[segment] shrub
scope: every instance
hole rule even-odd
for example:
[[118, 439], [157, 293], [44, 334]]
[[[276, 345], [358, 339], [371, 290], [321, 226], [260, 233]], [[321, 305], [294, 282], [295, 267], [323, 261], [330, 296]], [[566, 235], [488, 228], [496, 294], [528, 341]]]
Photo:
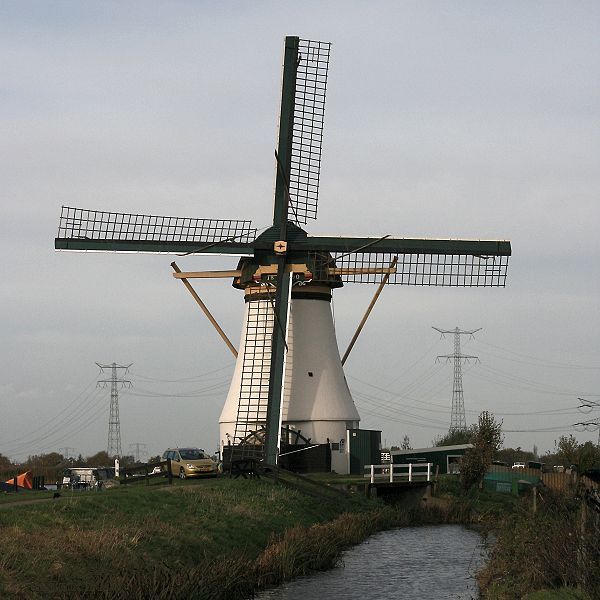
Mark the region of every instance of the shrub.
[[461, 462], [461, 484], [465, 490], [478, 483], [482, 480], [493, 459], [499, 450], [503, 442], [503, 437], [501, 431], [502, 422], [498, 423], [490, 412], [484, 411], [479, 416], [478, 424], [476, 428], [471, 443], [475, 446], [466, 452]]

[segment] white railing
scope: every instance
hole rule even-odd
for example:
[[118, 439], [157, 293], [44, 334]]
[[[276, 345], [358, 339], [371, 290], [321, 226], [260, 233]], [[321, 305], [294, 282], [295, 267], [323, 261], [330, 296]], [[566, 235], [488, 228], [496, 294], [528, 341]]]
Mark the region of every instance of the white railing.
[[364, 465], [365, 472], [364, 477], [370, 477], [370, 482], [374, 484], [376, 479], [381, 480], [385, 479], [390, 482], [399, 481], [431, 481], [433, 463], [417, 463], [399, 464], [388, 463], [377, 465]]

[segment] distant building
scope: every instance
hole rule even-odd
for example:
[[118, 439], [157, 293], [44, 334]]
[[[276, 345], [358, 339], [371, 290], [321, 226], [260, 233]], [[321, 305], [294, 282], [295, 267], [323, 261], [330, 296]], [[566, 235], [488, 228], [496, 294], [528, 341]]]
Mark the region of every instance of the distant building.
[[397, 450], [391, 452], [392, 462], [395, 464], [433, 463], [433, 467], [434, 473], [437, 469], [440, 474], [452, 473], [457, 474], [461, 471], [459, 465], [462, 457], [467, 450], [474, 447], [472, 444], [463, 444], [461, 445], [443, 446], [405, 450]]

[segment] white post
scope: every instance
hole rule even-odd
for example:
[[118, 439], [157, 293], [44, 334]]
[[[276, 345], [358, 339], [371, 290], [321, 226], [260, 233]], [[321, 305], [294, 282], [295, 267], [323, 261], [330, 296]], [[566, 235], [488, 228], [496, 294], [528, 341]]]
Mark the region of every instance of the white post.
[[427, 463], [427, 479], [428, 483], [430, 481], [431, 463]]
[[409, 463], [409, 474], [408, 481], [411, 482], [412, 482], [412, 463]]
[[120, 472], [120, 466], [119, 459], [120, 458], [116, 457], [114, 462], [115, 470], [115, 477], [118, 478], [119, 478]]
[[389, 480], [391, 484], [393, 481], [393, 471], [394, 467], [393, 462], [390, 462], [389, 465]]
[[370, 482], [373, 483], [374, 483], [375, 471], [375, 466], [376, 465], [372, 464], [370, 466]]

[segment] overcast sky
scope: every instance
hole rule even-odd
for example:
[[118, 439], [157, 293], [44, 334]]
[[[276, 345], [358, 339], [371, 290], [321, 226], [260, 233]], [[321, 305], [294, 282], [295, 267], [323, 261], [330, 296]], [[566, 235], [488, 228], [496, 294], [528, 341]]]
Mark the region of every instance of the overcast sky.
[[[507, 445], [548, 450], [560, 434], [575, 433], [579, 441], [598, 440], [598, 432], [576, 433], [571, 424], [600, 415], [578, 413], [578, 396], [600, 401], [600, 232], [600, 5], [596, 2], [85, 2], [4, 2], [0, 3], [0, 221], [1, 267], [0, 453], [16, 458], [66, 448], [86, 456], [107, 447], [109, 390], [96, 387], [99, 363], [133, 364], [128, 375], [134, 386], [119, 395], [123, 451], [140, 442], [153, 455], [174, 444], [197, 445], [211, 451], [218, 447], [218, 419], [233, 368], [233, 358], [180, 282], [170, 277], [172, 256], [54, 252], [60, 206], [179, 216], [250, 219], [261, 229], [271, 220], [283, 40], [286, 34], [332, 42], [318, 220], [307, 227], [312, 234], [511, 239], [513, 250], [506, 289], [452, 289], [391, 286], [384, 291], [345, 368], [365, 428], [381, 429], [388, 446], [409, 435], [413, 447], [424, 447], [449, 428], [453, 366], [435, 358], [453, 351], [452, 335], [442, 339], [431, 327], [481, 329], [472, 340], [463, 339], [463, 351], [481, 358], [464, 366], [464, 400], [469, 424], [485, 409], [503, 419]], [[195, 283], [200, 294], [237, 346], [244, 306], [242, 294], [224, 280]], [[343, 353], [375, 287], [349, 285], [335, 292], [334, 307], [339, 346]], [[233, 268], [237, 259], [188, 257], [176, 259], [183, 270]]]

